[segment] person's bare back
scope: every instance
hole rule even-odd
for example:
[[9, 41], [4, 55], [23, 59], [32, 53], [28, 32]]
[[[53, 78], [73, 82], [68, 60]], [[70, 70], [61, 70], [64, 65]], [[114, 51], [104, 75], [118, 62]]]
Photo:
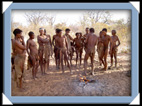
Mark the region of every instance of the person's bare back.
[[87, 61], [90, 56], [91, 62], [91, 66], [92, 74], [94, 74], [94, 63], [95, 51], [95, 47], [97, 43], [98, 37], [93, 33], [95, 32], [94, 28], [90, 28], [90, 32], [87, 36], [87, 38], [85, 42], [85, 48], [86, 46], [85, 50], [86, 48], [86, 53], [84, 59], [84, 71], [86, 75], [86, 73]]
[[95, 34], [91, 33], [89, 33], [86, 40], [85, 44], [88, 51], [95, 50], [95, 46], [97, 43], [97, 36]]

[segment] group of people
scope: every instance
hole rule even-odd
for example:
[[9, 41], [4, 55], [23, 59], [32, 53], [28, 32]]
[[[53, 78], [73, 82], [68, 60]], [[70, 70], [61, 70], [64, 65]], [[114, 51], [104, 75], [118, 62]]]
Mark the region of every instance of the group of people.
[[[49, 69], [50, 57], [54, 53], [56, 68], [59, 69], [61, 68], [63, 73], [64, 73], [64, 63], [69, 69], [71, 74], [73, 74], [71, 67], [72, 65], [72, 59], [74, 55], [75, 52], [76, 54], [76, 67], [78, 62], [78, 58], [80, 58], [80, 66], [82, 61], [82, 56], [83, 50], [85, 51], [84, 62], [84, 73], [86, 76], [87, 72], [87, 61], [90, 56], [91, 61], [91, 65], [92, 75], [94, 71], [94, 58], [96, 50], [95, 51], [95, 46], [97, 46], [98, 58], [101, 66], [103, 63], [104, 69], [105, 71], [113, 66], [113, 56], [115, 59], [115, 67], [117, 67], [117, 48], [120, 44], [120, 41], [117, 35], [115, 30], [112, 30], [112, 36], [107, 35], [107, 30], [108, 29], [104, 28], [100, 32], [98, 37], [97, 35], [93, 33], [95, 32], [94, 28], [88, 28], [88, 26], [85, 30], [86, 32], [83, 36], [81, 32], [79, 32], [75, 33], [76, 37], [77, 38], [72, 38], [70, 34], [70, 30], [69, 28], [65, 29], [65, 33], [63, 36], [61, 28], [60, 30], [58, 27], [55, 31], [56, 34], [54, 35], [52, 41], [50, 35], [46, 34], [46, 30], [42, 28], [39, 29], [39, 34], [37, 37], [37, 39], [39, 47], [37, 49], [37, 45], [35, 41], [34, 42], [35, 36], [34, 32], [31, 31], [28, 33], [29, 37], [25, 45], [24, 38], [22, 35], [22, 30], [17, 28], [12, 32], [15, 36], [15, 38], [11, 40], [12, 42], [12, 51], [13, 49], [12, 56], [12, 69], [15, 68], [15, 83], [16, 81], [18, 87], [22, 89], [22, 79], [24, 71], [24, 64], [26, 55], [26, 51], [28, 55], [28, 68], [32, 68], [32, 75], [33, 79], [37, 78], [36, 74], [38, 70], [39, 65], [40, 67], [41, 73], [42, 75], [46, 74], [46, 70], [48, 70]], [[111, 65], [109, 68], [107, 65], [107, 58], [108, 52], [109, 52], [111, 59]], [[109, 48], [109, 44], [110, 42], [110, 46]]]

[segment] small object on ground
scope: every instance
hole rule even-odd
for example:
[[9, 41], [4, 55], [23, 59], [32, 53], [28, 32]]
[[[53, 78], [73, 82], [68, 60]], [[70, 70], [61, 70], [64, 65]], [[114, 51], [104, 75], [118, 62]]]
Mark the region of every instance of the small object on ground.
[[85, 77], [87, 76], [81, 76], [80, 74], [79, 80], [80, 78], [80, 82], [85, 82], [85, 84], [90, 83], [97, 82], [94, 80], [90, 80]]

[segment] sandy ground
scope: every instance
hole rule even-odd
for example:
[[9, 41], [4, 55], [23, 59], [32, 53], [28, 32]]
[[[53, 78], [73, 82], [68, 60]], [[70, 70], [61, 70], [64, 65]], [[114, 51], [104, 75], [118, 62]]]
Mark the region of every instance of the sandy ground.
[[[79, 76], [83, 71], [83, 64], [79, 67], [80, 66], [75, 67], [75, 55], [74, 57], [72, 63], [73, 61], [73, 66], [71, 67], [73, 71], [73, 75], [70, 75], [70, 73], [67, 66], [66, 68], [65, 66], [65, 72], [63, 75], [61, 70], [56, 70], [55, 64], [55, 60], [51, 59], [50, 64], [50, 68], [47, 72], [46, 70], [47, 75], [41, 76], [40, 66], [37, 75], [38, 79], [34, 80], [32, 78], [31, 70], [25, 70], [25, 75], [23, 81], [23, 86], [25, 89], [25, 91], [21, 92], [20, 93], [19, 89], [14, 87], [14, 83], [13, 78], [14, 72], [12, 72], [12, 84], [12, 96], [130, 96], [131, 94], [131, 77], [127, 75], [129, 74], [131, 70], [131, 54], [125, 53], [119, 53], [118, 56], [118, 67], [107, 71], [102, 71], [103, 66], [99, 66], [97, 55], [96, 54], [94, 62], [95, 66], [95, 75], [87, 75], [87, 79], [94, 80], [96, 82], [84, 84], [79, 81]], [[88, 60], [88, 73], [91, 68], [89, 62], [90, 64], [90, 60]], [[108, 55], [108, 66], [110, 66], [110, 58]]]

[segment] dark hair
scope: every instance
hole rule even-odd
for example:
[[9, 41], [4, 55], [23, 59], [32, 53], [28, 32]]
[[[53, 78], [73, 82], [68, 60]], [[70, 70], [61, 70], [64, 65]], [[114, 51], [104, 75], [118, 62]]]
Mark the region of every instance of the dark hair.
[[31, 30], [28, 34], [30, 36], [34, 34]]
[[116, 34], [116, 30], [111, 30], [114, 31]]
[[102, 33], [102, 31], [99, 32]]
[[77, 36], [79, 34], [78, 31], [75, 35]]
[[94, 28], [90, 28], [90, 32], [95, 32]]
[[57, 34], [58, 33], [62, 31], [61, 29], [56, 29]]
[[68, 28], [66, 29], [64, 30], [66, 31], [70, 31], [70, 29]]
[[58, 28], [55, 29], [56, 33], [58, 33], [56, 32], [60, 29]]
[[89, 29], [89, 27], [86, 27], [86, 29]]
[[13, 33], [15, 36], [23, 31], [18, 28], [16, 28], [13, 32]]
[[45, 34], [46, 33], [46, 29], [44, 29]]
[[108, 29], [104, 28], [101, 30], [107, 32], [107, 30]]

